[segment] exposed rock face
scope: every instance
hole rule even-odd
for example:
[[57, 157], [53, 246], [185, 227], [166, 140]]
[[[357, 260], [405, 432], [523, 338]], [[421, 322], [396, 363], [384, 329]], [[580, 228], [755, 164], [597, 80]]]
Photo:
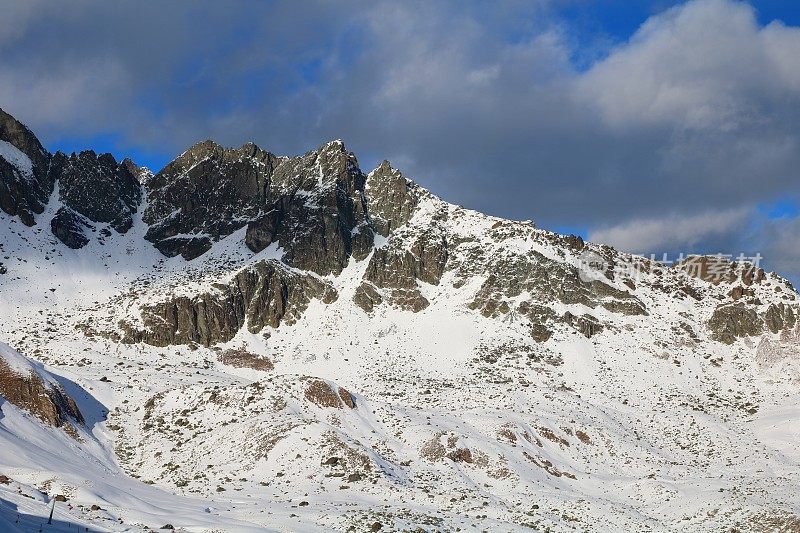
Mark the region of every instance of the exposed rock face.
[[602, 325], [598, 322], [596, 318], [588, 314], [578, 317], [569, 312], [566, 312], [563, 317], [564, 322], [570, 325], [586, 338], [590, 338], [594, 335], [602, 331], [603, 329]]
[[376, 249], [367, 267], [361, 286], [358, 288], [354, 299], [359, 306], [368, 311], [384, 299], [378, 289], [384, 289], [389, 302], [401, 308], [417, 312], [427, 307], [429, 303], [419, 290], [417, 280], [434, 285], [439, 283], [447, 262], [448, 254], [446, 238], [442, 232], [433, 227], [427, 231], [412, 238], [411, 243], [405, 234], [398, 234], [383, 246]]
[[765, 279], [765, 271], [750, 264], [741, 264], [731, 261], [727, 256], [710, 256], [692, 255], [675, 264], [673, 268], [683, 271], [690, 276], [713, 284], [741, 282], [747, 287], [755, 283], [759, 283]]
[[366, 178], [360, 170], [355, 156], [346, 150], [341, 141], [335, 141], [301, 157], [288, 160], [277, 169], [273, 181], [273, 191], [292, 191], [290, 201], [284, 200], [281, 204], [284, 212], [276, 235], [281, 247], [285, 252], [283, 259], [289, 265], [323, 275], [340, 273], [351, 257], [357, 260], [365, 258], [372, 248], [374, 235], [368, 224], [366, 202], [363, 192]]
[[737, 338], [758, 335], [762, 333], [764, 328], [764, 322], [758, 315], [755, 309], [740, 303], [734, 303], [721, 306], [716, 309], [708, 323], [708, 326], [712, 333], [712, 339], [728, 344], [732, 344]]
[[796, 315], [792, 308], [784, 303], [778, 304], [771, 304], [768, 308], [764, 315], [764, 321], [768, 329], [773, 333], [777, 333], [783, 330], [793, 328], [797, 321]]
[[247, 228], [245, 242], [249, 249], [258, 254], [278, 239], [278, 231], [287, 211], [286, 202], [281, 199], [272, 205], [266, 212], [258, 218], [249, 222]]
[[94, 227], [88, 222], [86, 218], [67, 207], [61, 207], [51, 221], [51, 231], [60, 241], [70, 248], [78, 250], [89, 243], [89, 234], [93, 231]]
[[336, 291], [326, 283], [313, 276], [293, 273], [273, 261], [264, 261], [237, 274], [230, 284], [217, 286], [214, 292], [202, 294], [193, 298], [181, 296], [142, 309], [143, 329], [137, 329], [127, 324], [122, 325], [125, 330], [124, 342], [144, 342], [157, 346], [196, 343], [206, 346], [230, 340], [245, 323], [251, 332], [256, 333], [268, 325], [276, 329], [281, 322], [293, 323], [315, 297], [329, 304], [336, 299]]
[[53, 188], [53, 183], [48, 176], [50, 156], [30, 130], [0, 108], [0, 206], [7, 214], [19, 216], [20, 220], [27, 225], [31, 226], [35, 223], [34, 214], [42, 213]]
[[230, 365], [239, 368], [250, 368], [261, 371], [271, 371], [274, 367], [272, 361], [265, 357], [256, 354], [249, 351], [244, 348], [238, 348], [236, 349], [229, 349], [224, 351], [220, 354], [219, 359], [222, 363]]
[[137, 178], [132, 171], [130, 162], [118, 163], [111, 154], [97, 155], [94, 151], [89, 150], [68, 156], [58, 151], [52, 158], [50, 172], [51, 179], [59, 184], [59, 199], [68, 207], [96, 223], [107, 223], [119, 233], [126, 233], [132, 225], [132, 216], [137, 210], [141, 200], [141, 190]]
[[7, 345], [0, 343], [0, 396], [20, 408], [31, 413], [42, 421], [54, 427], [60, 427], [73, 422], [83, 423], [83, 418], [74, 400], [65, 393], [57, 383], [49, 379], [45, 380], [29, 361], [17, 353], [12, 351]]
[[556, 302], [563, 304], [579, 304], [593, 309], [601, 307], [609, 311], [626, 315], [643, 315], [647, 312], [641, 301], [627, 291], [623, 291], [599, 280], [583, 280], [574, 266], [547, 258], [534, 250], [526, 255], [499, 256], [488, 259], [488, 276], [476, 294], [470, 306], [488, 317], [495, 317], [512, 311], [513, 301], [524, 293], [529, 294], [533, 301], [520, 303], [514, 310], [529, 319], [536, 327], [535, 336], [539, 338], [548, 337], [541, 326], [554, 322], [563, 322], [575, 326], [583, 335], [590, 336], [602, 329], [596, 319], [589, 321], [568, 314], [558, 318], [551, 310], [550, 305]]
[[237, 149], [226, 149], [210, 140], [195, 145], [150, 179], [147, 184], [149, 204], [144, 214], [144, 221], [151, 226], [146, 236], [164, 255], [173, 256], [179, 254], [188, 259], [195, 258], [208, 250], [213, 242], [244, 226], [248, 219], [256, 217], [265, 203], [270, 180], [279, 158], [253, 144], [246, 144]]
[[407, 223], [412, 217], [421, 197], [424, 193], [422, 189], [412, 181], [405, 178], [399, 170], [392, 168], [388, 161], [383, 161], [379, 167], [368, 174], [366, 185], [366, 194], [369, 206], [370, 219], [377, 233], [383, 236], [388, 236], [391, 232]]
[[226, 149], [210, 141], [194, 146], [147, 182], [149, 205], [143, 219], [151, 226], [146, 236], [165, 255], [192, 259], [205, 253], [215, 241], [247, 225], [246, 243], [251, 250], [259, 252], [274, 242], [279, 242], [285, 253], [283, 260], [292, 266], [322, 274], [339, 273], [352, 256], [358, 259], [366, 257], [372, 247], [373, 233], [367, 223], [366, 204], [363, 193], [366, 178], [360, 170], [354, 155], [346, 150], [341, 142], [331, 142], [301, 157], [279, 158], [249, 143], [238, 149]]

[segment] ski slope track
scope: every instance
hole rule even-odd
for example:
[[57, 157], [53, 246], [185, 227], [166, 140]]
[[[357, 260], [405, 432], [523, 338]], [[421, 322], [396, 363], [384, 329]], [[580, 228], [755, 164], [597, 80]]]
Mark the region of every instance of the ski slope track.
[[749, 264], [695, 257], [672, 267], [538, 228], [532, 222], [503, 220], [446, 203], [385, 162], [368, 173], [339, 140], [297, 157], [276, 156], [250, 143], [234, 150], [209, 141], [195, 145], [158, 173], [90, 151], [70, 155], [47, 153], [27, 128], [0, 111], [0, 531], [142, 531], [168, 526], [180, 531], [769, 531], [800, 531], [800, 297], [787, 280]]

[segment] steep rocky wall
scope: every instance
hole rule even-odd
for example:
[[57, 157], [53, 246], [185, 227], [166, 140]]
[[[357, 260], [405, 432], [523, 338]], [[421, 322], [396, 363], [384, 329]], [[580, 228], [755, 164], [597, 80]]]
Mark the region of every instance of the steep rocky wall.
[[31, 168], [21, 169], [5, 158], [0, 156], [0, 209], [13, 216], [18, 216], [22, 222], [29, 226], [35, 225], [34, 215], [42, 213], [53, 188], [53, 181], [48, 175], [50, 156], [32, 132], [13, 117], [0, 109], [0, 143], [9, 143], [2, 151], [12, 151], [17, 150], [30, 160]]
[[129, 162], [118, 163], [112, 154], [97, 155], [94, 151], [87, 150], [67, 156], [59, 151], [53, 156], [50, 169], [51, 178], [59, 184], [59, 198], [65, 205], [93, 222], [110, 224], [113, 229], [120, 233], [128, 232], [133, 222], [132, 216], [137, 210], [141, 200], [141, 190], [136, 176], [132, 173]]
[[142, 308], [143, 328], [138, 328], [126, 323], [120, 324], [125, 332], [123, 342], [143, 342], [157, 346], [197, 343], [206, 346], [230, 340], [246, 323], [249, 330], [254, 333], [260, 332], [266, 325], [275, 328], [282, 323], [294, 323], [314, 298], [330, 303], [337, 298], [336, 290], [314, 276], [291, 272], [273, 261], [263, 261], [237, 274], [229, 284], [219, 286], [212, 292], [207, 292], [194, 297], [181, 296]]

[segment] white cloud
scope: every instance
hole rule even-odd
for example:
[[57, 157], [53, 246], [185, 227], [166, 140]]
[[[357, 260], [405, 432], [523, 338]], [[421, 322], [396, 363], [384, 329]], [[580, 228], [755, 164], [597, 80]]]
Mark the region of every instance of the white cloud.
[[768, 104], [783, 98], [800, 96], [800, 29], [787, 27], [777, 22], [760, 28], [752, 7], [745, 3], [726, 0], [694, 0], [649, 19], [627, 43], [614, 50], [607, 58], [593, 66], [577, 83], [578, 98], [595, 103], [608, 123], [617, 128], [664, 124], [685, 128], [731, 130], [747, 122], [757, 122], [769, 117]]
[[672, 215], [665, 217], [630, 220], [615, 226], [593, 230], [589, 235], [590, 241], [611, 245], [623, 251], [646, 253], [653, 253], [681, 249], [687, 253], [694, 252], [697, 245], [712, 238], [723, 236], [742, 231], [752, 215], [752, 211], [748, 209], [737, 209], [719, 212], [711, 212], [689, 215]]

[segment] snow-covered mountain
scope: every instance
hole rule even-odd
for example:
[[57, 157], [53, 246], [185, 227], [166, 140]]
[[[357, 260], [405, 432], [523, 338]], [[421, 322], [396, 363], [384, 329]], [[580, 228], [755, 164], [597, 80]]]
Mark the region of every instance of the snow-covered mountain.
[[537, 228], [533, 223], [504, 220], [446, 203], [385, 162], [367, 174], [339, 140], [297, 157], [276, 156], [252, 144], [229, 150], [209, 140], [192, 147], [156, 174], [105, 153], [49, 154], [24, 125], [0, 111], [0, 456], [0, 527], [36, 531], [55, 504], [54, 527], [129, 532], [168, 525], [189, 531], [595, 530], [796, 531], [800, 526], [800, 299], [790, 283], [751, 264], [698, 256], [670, 266]]

